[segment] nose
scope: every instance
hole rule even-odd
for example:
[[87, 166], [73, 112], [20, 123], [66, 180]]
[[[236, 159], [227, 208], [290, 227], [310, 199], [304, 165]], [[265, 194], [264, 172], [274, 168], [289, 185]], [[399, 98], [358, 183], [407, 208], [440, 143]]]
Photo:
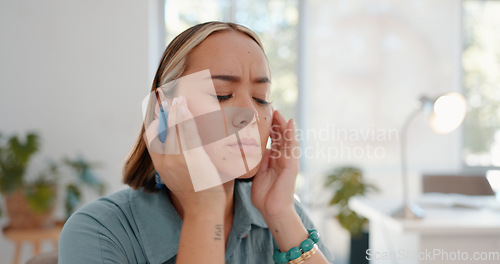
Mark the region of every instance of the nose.
[[232, 122], [233, 126], [241, 129], [242, 128], [248, 125], [253, 120], [254, 114], [252, 110], [248, 108], [238, 107], [234, 108], [234, 113]]
[[223, 110], [227, 126], [227, 131], [230, 135], [236, 133], [241, 130], [247, 126], [252, 124], [252, 120], [254, 120], [254, 111], [250, 108], [235, 106], [230, 106], [222, 108]]
[[257, 115], [257, 111], [254, 104], [251, 96], [243, 93], [236, 96], [234, 101], [230, 108], [229, 112], [230, 114], [226, 116], [228, 123], [233, 125], [233, 127], [239, 130], [252, 123], [253, 118], [254, 120], [254, 115]]

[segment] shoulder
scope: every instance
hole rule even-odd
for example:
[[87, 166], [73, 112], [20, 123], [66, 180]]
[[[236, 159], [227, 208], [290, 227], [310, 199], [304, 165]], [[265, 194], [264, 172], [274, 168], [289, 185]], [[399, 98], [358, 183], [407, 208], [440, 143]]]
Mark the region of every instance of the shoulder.
[[130, 233], [134, 233], [132, 222], [133, 218], [130, 208], [130, 196], [133, 191], [132, 189], [125, 189], [99, 199], [84, 206], [75, 212], [66, 222], [60, 235], [59, 252], [60, 263], [103, 263], [108, 257], [116, 259], [113, 261], [123, 261], [127, 250], [131, 250], [134, 245], [123, 240], [123, 237], [130, 237]]
[[135, 190], [128, 188], [97, 200], [81, 208], [70, 217], [63, 228], [60, 238], [59, 258], [65, 260], [59, 263], [70, 263], [74, 264], [87, 263], [162, 263], [176, 254], [182, 222], [171, 202], [166, 191], [151, 193], [147, 193], [141, 189]]
[[64, 231], [70, 227], [80, 226], [87, 226], [91, 223], [93, 227], [114, 225], [121, 221], [125, 220], [131, 217], [130, 200], [130, 196], [134, 190], [128, 188], [101, 198], [85, 205], [76, 211], [67, 221], [63, 230]]
[[128, 213], [130, 206], [130, 195], [135, 191], [129, 188], [128, 188], [123, 190], [116, 192], [104, 197], [98, 199], [84, 206], [75, 212], [74, 214], [69, 220], [73, 217], [77, 215], [86, 215], [96, 220], [106, 222], [109, 218], [110, 214], [123, 213]]

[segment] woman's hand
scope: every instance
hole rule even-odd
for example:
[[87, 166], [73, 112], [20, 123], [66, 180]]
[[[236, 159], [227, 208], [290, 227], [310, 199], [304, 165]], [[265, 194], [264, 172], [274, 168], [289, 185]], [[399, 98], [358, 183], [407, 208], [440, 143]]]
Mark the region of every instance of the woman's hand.
[[[221, 181], [217, 170], [201, 144], [201, 139], [192, 115], [188, 108], [186, 99], [181, 96], [173, 99], [168, 116], [167, 135], [163, 143], [157, 138], [159, 126], [158, 119], [149, 125], [145, 134], [146, 143], [151, 142], [148, 146], [148, 150], [156, 170], [169, 190], [172, 198], [172, 202], [182, 218], [183, 223], [179, 240], [176, 263], [223, 263], [224, 259], [225, 232], [224, 219], [226, 196], [223, 186], [216, 183], [214, 187], [196, 192], [197, 187], [206, 186], [210, 183], [214, 186], [214, 181]], [[155, 135], [153, 141], [151, 141], [151, 135]], [[209, 260], [205, 261], [207, 256], [211, 256]]]
[[[157, 117], [147, 128], [145, 135], [146, 144], [154, 166], [156, 170], [159, 174], [163, 182], [174, 195], [176, 200], [180, 202], [183, 212], [190, 211], [204, 211], [208, 209], [214, 209], [225, 208], [226, 198], [223, 187], [218, 183], [215, 187], [196, 192], [194, 187], [200, 184], [206, 186], [207, 183], [220, 182], [220, 178], [217, 170], [202, 146], [200, 137], [193, 116], [189, 110], [185, 97], [181, 96], [174, 99], [169, 110], [168, 121], [168, 130], [164, 145], [157, 138], [153, 140], [158, 134], [159, 123], [158, 119], [159, 105], [156, 105], [156, 110]], [[200, 146], [195, 148], [190, 149], [186, 146]], [[179, 144], [184, 148], [189, 149], [180, 149]]]
[[263, 156], [260, 168], [253, 180], [252, 191], [252, 201], [254, 205], [267, 220], [276, 217], [283, 217], [295, 213], [294, 204], [294, 193], [296, 177], [298, 172], [298, 145], [295, 136], [294, 124], [292, 119], [287, 122], [278, 110], [273, 112], [273, 121], [271, 131], [271, 138], [272, 140], [271, 149], [267, 149]]
[[[309, 235], [294, 207], [294, 193], [296, 177], [298, 172], [298, 158], [299, 152], [294, 129], [293, 120], [286, 121], [278, 111], [274, 111], [271, 135], [272, 142], [271, 149], [266, 151], [261, 162], [261, 167], [254, 178], [252, 186], [252, 201], [254, 205], [262, 214], [278, 246], [283, 253], [294, 247], [299, 246]], [[320, 251], [307, 260], [307, 263], [329, 263]]]

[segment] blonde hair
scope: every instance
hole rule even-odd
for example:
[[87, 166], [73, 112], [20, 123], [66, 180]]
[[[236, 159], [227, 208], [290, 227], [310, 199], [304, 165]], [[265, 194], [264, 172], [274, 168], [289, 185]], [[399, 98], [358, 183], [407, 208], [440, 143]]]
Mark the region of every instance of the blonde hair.
[[[177, 79], [183, 74], [187, 66], [187, 58], [192, 51], [209, 36], [218, 32], [231, 31], [242, 33], [254, 40], [263, 50], [263, 47], [258, 36], [251, 30], [243, 26], [237, 24], [214, 21], [196, 25], [186, 30], [173, 39], [164, 52], [153, 82], [151, 89], [152, 91], [161, 86]], [[154, 179], [154, 168], [146, 146], [143, 139], [143, 135], [145, 131], [144, 124], [135, 143], [126, 160], [123, 170], [123, 182], [135, 189], [142, 188], [148, 192], [153, 192], [157, 191]], [[167, 95], [172, 94], [167, 91]]]

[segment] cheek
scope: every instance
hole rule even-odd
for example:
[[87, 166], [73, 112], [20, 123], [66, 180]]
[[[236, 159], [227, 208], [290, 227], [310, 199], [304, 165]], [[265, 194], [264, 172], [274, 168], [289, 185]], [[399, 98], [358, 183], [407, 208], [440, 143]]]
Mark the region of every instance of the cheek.
[[218, 102], [212, 98], [211, 98], [207, 95], [199, 94], [196, 94], [192, 95], [186, 96], [186, 99], [188, 103], [188, 107], [193, 116], [198, 116], [220, 110], [220, 106]]
[[267, 106], [265, 110], [263, 110], [259, 111], [259, 118], [257, 122], [261, 139], [261, 144], [263, 145], [263, 149], [266, 147], [267, 141], [270, 135], [270, 133], [272, 122], [272, 110], [271, 106]]

